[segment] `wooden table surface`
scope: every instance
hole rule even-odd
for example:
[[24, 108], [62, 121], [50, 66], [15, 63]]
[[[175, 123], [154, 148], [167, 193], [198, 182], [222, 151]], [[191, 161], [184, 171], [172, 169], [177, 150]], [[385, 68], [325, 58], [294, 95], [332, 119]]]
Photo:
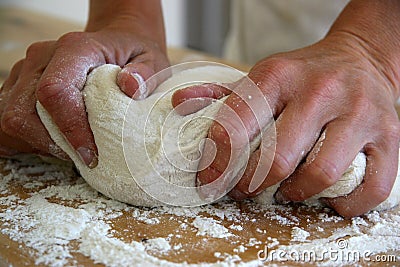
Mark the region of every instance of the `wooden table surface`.
[[[234, 238], [226, 238], [222, 239], [197, 235], [191, 223], [193, 218], [154, 211], [151, 216], [156, 217], [160, 223], [154, 224], [147, 224], [130, 216], [130, 210], [110, 220], [114, 236], [126, 242], [143, 240], [148, 238], [165, 237], [170, 233], [174, 233], [170, 243], [182, 244], [187, 252], [179, 253], [173, 251], [165, 254], [155, 256], [159, 258], [178, 263], [185, 261], [189, 263], [213, 263], [219, 261], [214, 252], [226, 253], [230, 255], [237, 255], [244, 261], [257, 260], [257, 254], [263, 243], [269, 240], [276, 240], [282, 245], [293, 244], [292, 233], [294, 226], [303, 229], [311, 234], [309, 239], [304, 242], [309, 244], [310, 240], [327, 238], [339, 230], [357, 225], [357, 219], [350, 220], [342, 219], [326, 209], [309, 208], [299, 205], [282, 208], [266, 208], [256, 207], [250, 202], [232, 204], [240, 212], [238, 224], [242, 227], [243, 231], [234, 231]], [[81, 25], [75, 25], [59, 20], [23, 10], [22, 9], [0, 9], [0, 63], [0, 79], [5, 79], [13, 62], [24, 56], [25, 49], [30, 43], [40, 40], [55, 39], [63, 33], [80, 29]], [[38, 254], [25, 244], [14, 241], [7, 234], [0, 234], [0, 266], [33, 266]], [[80, 181], [78, 177], [72, 175], [67, 182], [56, 179], [42, 182], [41, 186], [27, 189], [21, 181], [14, 179], [8, 182], [8, 193], [0, 193], [0, 198], [15, 195], [22, 199], [26, 199], [38, 190], [42, 189], [61, 182], [73, 185]], [[194, 51], [170, 48], [169, 54], [173, 63], [196, 60], [216, 60], [208, 56]], [[95, 264], [94, 260], [79, 253], [75, 253], [69, 264], [84, 266], [103, 266], [100, 264]], [[14, 170], [2, 168], [7, 164], [7, 160], [0, 160], [0, 172], [3, 176], [27, 167], [32, 166], [30, 162], [17, 164]], [[375, 226], [374, 222], [364, 215], [361, 219], [365, 221], [363, 232]], [[393, 216], [400, 216], [400, 208], [377, 215], [383, 217], [389, 214]], [[189, 229], [176, 231], [182, 221], [186, 221], [190, 224]], [[400, 245], [385, 253], [399, 256]], [[228, 228], [233, 221], [219, 218], [219, 222]], [[6, 204], [0, 202], [0, 213], [11, 208]], [[234, 249], [240, 244], [246, 245], [246, 251], [238, 251]], [[9, 227], [3, 219], [0, 223], [0, 230]], [[277, 220], [277, 215], [291, 222], [287, 224]], [[248, 66], [240, 65], [233, 65], [243, 70], [248, 70]], [[252, 238], [260, 242], [256, 245], [247, 242]], [[301, 263], [287, 262], [280, 265], [301, 265]], [[204, 211], [203, 216], [217, 217]], [[394, 238], [400, 239], [400, 234], [393, 232]], [[132, 234], [126, 235], [125, 229], [130, 229]], [[51, 200], [61, 205], [62, 200]], [[380, 266], [385, 264], [369, 263], [374, 266]], [[131, 208], [143, 212], [147, 209]], [[40, 173], [29, 176], [34, 180], [35, 175], [40, 176]], [[74, 206], [73, 202], [64, 205]]]

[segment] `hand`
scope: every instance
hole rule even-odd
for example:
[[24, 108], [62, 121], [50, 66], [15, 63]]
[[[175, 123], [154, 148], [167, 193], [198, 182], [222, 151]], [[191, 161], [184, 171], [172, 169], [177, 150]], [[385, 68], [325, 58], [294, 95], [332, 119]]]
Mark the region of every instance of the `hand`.
[[[147, 91], [137, 90], [141, 83], [155, 73], [168, 66], [162, 20], [162, 14], [159, 19], [153, 18], [151, 23], [146, 23], [150, 18], [134, 17], [109, 15], [107, 20], [96, 17], [118, 5], [112, 1], [93, 2], [91, 9], [97, 10], [89, 23], [85, 32], [67, 33], [56, 41], [41, 42], [33, 44], [27, 49], [26, 58], [16, 63], [0, 91], [0, 111], [1, 119], [0, 142], [0, 155], [9, 156], [19, 153], [36, 153], [46, 155], [51, 155], [61, 158], [67, 158], [66, 154], [58, 148], [48, 135], [36, 112], [35, 106], [37, 99], [44, 106], [71, 145], [90, 168], [97, 165], [97, 150], [92, 133], [89, 126], [81, 91], [84, 86], [88, 74], [93, 68], [107, 63], [120, 65], [124, 69], [118, 74], [117, 82], [123, 92], [135, 98], [144, 98], [156, 87], [147, 88]], [[121, 5], [128, 3], [134, 5], [133, 1], [122, 1]], [[153, 10], [159, 10], [153, 3]], [[152, 0], [144, 4], [139, 2], [143, 7]], [[147, 14], [143, 11], [143, 17]]]
[[[251, 156], [244, 174], [230, 195], [238, 199], [255, 196], [271, 185], [282, 182], [281, 186], [276, 196], [279, 201], [302, 201], [322, 191], [335, 183], [343, 174], [359, 151], [363, 151], [367, 156], [367, 168], [363, 183], [348, 196], [327, 200], [328, 204], [340, 214], [347, 217], [359, 215], [373, 208], [386, 199], [390, 192], [397, 172], [398, 150], [400, 137], [399, 122], [394, 106], [397, 97], [398, 85], [391, 75], [391, 69], [387, 68], [363, 49], [358, 40], [347, 34], [338, 33], [330, 35], [315, 45], [291, 52], [275, 55], [260, 61], [250, 71], [249, 76], [259, 87], [271, 107], [276, 120], [277, 141], [276, 150], [271, 169], [261, 186], [255, 192], [249, 192], [248, 188], [257, 164], [267, 164], [259, 161], [260, 150], [256, 150]], [[227, 131], [215, 122], [211, 127], [208, 135], [216, 144], [216, 157], [209, 167], [197, 174], [200, 184], [209, 183], [219, 178], [226, 168], [231, 153]], [[206, 86], [187, 88], [177, 92], [173, 97], [173, 105], [176, 106], [188, 99], [202, 97], [218, 98], [229, 93], [224, 87]], [[263, 111], [244, 104], [236, 93], [232, 93], [225, 102], [246, 125], [256, 125], [255, 114]], [[246, 127], [247, 132], [241, 134], [243, 140], [251, 139], [259, 133], [259, 127]], [[324, 130], [326, 134], [321, 146], [314, 145]], [[235, 125], [236, 121], [226, 119], [227, 126]], [[225, 113], [219, 113], [216, 117], [227, 117]], [[211, 154], [204, 150], [203, 155]], [[180, 113], [186, 113], [181, 108]]]

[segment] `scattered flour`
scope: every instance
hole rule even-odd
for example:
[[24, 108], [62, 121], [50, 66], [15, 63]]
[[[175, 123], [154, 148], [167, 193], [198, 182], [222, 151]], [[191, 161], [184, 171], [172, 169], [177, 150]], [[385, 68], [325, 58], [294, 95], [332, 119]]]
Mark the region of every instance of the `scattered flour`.
[[220, 224], [215, 220], [211, 218], [207, 218], [197, 217], [193, 222], [193, 226], [198, 229], [197, 235], [201, 235], [214, 237], [219, 238], [224, 238], [232, 236], [232, 235], [227, 228]]
[[[227, 201], [218, 204], [192, 208], [162, 207], [149, 210], [132, 206], [106, 198], [94, 190], [81, 178], [76, 178], [72, 168], [57, 167], [44, 163], [34, 162], [35, 167], [31, 169], [31, 163], [0, 159], [0, 163], [10, 172], [0, 176], [0, 207], [1, 233], [27, 247], [36, 264], [42, 264], [48, 266], [70, 266], [79, 265], [74, 255], [79, 253], [100, 264], [107, 266], [130, 266], [134, 263], [139, 266], [258, 266], [262, 263], [254, 256], [254, 260], [245, 263], [237, 254], [247, 252], [253, 247], [261, 248], [263, 242], [271, 249], [300, 253], [309, 250], [322, 254], [326, 249], [337, 249], [338, 240], [345, 240], [346, 247], [340, 250], [349, 254], [354, 250], [365, 252], [397, 254], [400, 249], [400, 210], [388, 213], [372, 212], [363, 217], [354, 218], [348, 226], [336, 229], [325, 237], [317, 237], [309, 236], [309, 229], [299, 226], [301, 218], [293, 215], [291, 207], [277, 206], [268, 207], [255, 205], [251, 208], [267, 216], [280, 215], [276, 222], [284, 228], [292, 229], [292, 237], [290, 241], [297, 241], [288, 245], [280, 242], [279, 238], [268, 236], [268, 233], [258, 233], [266, 238], [262, 240], [254, 237], [239, 240], [233, 232], [244, 232], [245, 224], [253, 219], [242, 213], [235, 203]], [[179, 228], [194, 232], [206, 239], [225, 239], [235, 245], [230, 253], [220, 251], [211, 252], [219, 262], [195, 264], [169, 262], [155, 256], [185, 249], [185, 238], [179, 234], [165, 233], [160, 236], [148, 239], [128, 242], [116, 236], [112, 221], [124, 215], [146, 223], [146, 218], [151, 220], [162, 214], [181, 218]], [[341, 223], [343, 218], [320, 212], [318, 220], [323, 223]], [[332, 262], [327, 259], [316, 262], [320, 265], [337, 265], [341, 263], [349, 263], [348, 259]], [[15, 192], [14, 188], [18, 185], [25, 190], [23, 196]], [[181, 237], [176, 244], [171, 243], [170, 237]], [[160, 221], [152, 220], [152, 224], [159, 225]], [[225, 227], [222, 222], [228, 223], [229, 227]], [[125, 229], [134, 232], [139, 229]], [[39, 173], [28, 171], [34, 169]], [[25, 183], [31, 186], [24, 187]]]
[[298, 241], [302, 242], [306, 241], [310, 234], [309, 232], [302, 229], [298, 227], [293, 227], [291, 233], [292, 241]]
[[[6, 173], [0, 175], [0, 230], [2, 234], [28, 248], [35, 263], [50, 266], [73, 266], [81, 264], [73, 257], [78, 253], [87, 257], [97, 263], [109, 266], [132, 266], [133, 262], [137, 266], [258, 266], [262, 263], [254, 256], [254, 260], [244, 262], [237, 254], [260, 246], [267, 241], [269, 248], [291, 252], [312, 251], [321, 255], [327, 249], [337, 250], [340, 244], [342, 253], [356, 250], [360, 252], [387, 253], [398, 255], [400, 250], [400, 210], [386, 213], [372, 212], [361, 218], [354, 218], [348, 226], [335, 229], [330, 233], [325, 233], [322, 227], [317, 228], [323, 237], [311, 236], [308, 228], [301, 224], [303, 219], [292, 214], [293, 209], [276, 205], [266, 206], [259, 206], [255, 204], [253, 209], [283, 228], [291, 229], [291, 242], [280, 242], [279, 238], [268, 236], [269, 232], [255, 230], [253, 233], [266, 239], [246, 236], [244, 241], [239, 239], [238, 231], [243, 232], [247, 223], [253, 223], [256, 219], [244, 214], [234, 203], [224, 200], [218, 204], [187, 208], [172, 207], [164, 206], [149, 210], [132, 206], [107, 198], [93, 189], [81, 178], [76, 179], [72, 166], [48, 164], [31, 158], [23, 161], [0, 160]], [[185, 262], [179, 263], [169, 262], [150, 253], [156, 251], [163, 255], [185, 248], [184, 237], [180, 238], [178, 244], [174, 244], [164, 234], [158, 237], [128, 242], [121, 238], [113, 227], [113, 221], [127, 216], [150, 227], [161, 224], [158, 215], [170, 215], [180, 219], [177, 230], [193, 231], [206, 241], [211, 239], [226, 240], [236, 245], [232, 253], [215, 252], [214, 256], [219, 260], [215, 263], [189, 264]], [[104, 188], [103, 179], [93, 180], [92, 185], [102, 188], [105, 194], [115, 198], [125, 184], [115, 173], [102, 173], [115, 187]], [[318, 216], [319, 222], [334, 223], [343, 223], [343, 218], [322, 212]], [[336, 265], [353, 263], [346, 258], [333, 262], [328, 258], [323, 258], [318, 265]], [[155, 200], [141, 194], [132, 197], [143, 200], [143, 205], [153, 205]], [[14, 191], [16, 185], [23, 189], [23, 194]], [[124, 233], [131, 231], [138, 231], [138, 229], [124, 229]], [[122, 201], [127, 201], [130, 196], [122, 196]], [[263, 203], [271, 202], [273, 198], [269, 197]], [[229, 227], [224, 227], [224, 223], [228, 222]], [[363, 163], [362, 154], [359, 158]]]
[[[339, 240], [346, 246], [339, 250], [344, 256], [352, 252], [397, 255], [396, 262], [400, 249], [400, 210], [386, 213], [374, 211], [362, 217], [353, 218], [346, 227], [339, 228], [321, 237], [309, 235], [312, 229], [317, 229], [316, 233], [325, 234], [322, 226], [307, 228], [299, 224], [306, 222], [312, 224], [312, 221], [293, 215], [293, 207], [277, 206], [268, 207], [256, 204], [249, 206], [250, 212], [256, 212], [268, 218], [283, 229], [289, 229], [290, 242], [282, 242], [279, 237], [268, 236], [269, 224], [262, 229], [254, 228], [254, 232], [266, 239], [255, 238], [238, 239], [240, 233], [246, 234], [245, 225], [255, 219], [241, 211], [235, 203], [227, 200], [217, 204], [190, 208], [169, 207], [165, 206], [153, 209], [137, 208], [105, 197], [93, 189], [81, 178], [77, 178], [71, 167], [54, 166], [44, 163], [34, 162], [35, 167], [30, 163], [0, 159], [0, 164], [10, 172], [1, 175], [0, 192], [0, 230], [2, 234], [28, 248], [35, 263], [50, 266], [64, 266], [79, 265], [74, 256], [79, 253], [98, 263], [107, 266], [131, 266], [133, 261], [142, 266], [259, 266], [261, 262], [256, 258], [246, 263], [236, 254], [247, 253], [252, 248], [262, 249], [263, 243], [270, 249], [300, 254], [311, 251], [317, 255], [321, 255], [327, 250], [338, 250]], [[222, 251], [211, 252], [218, 261], [214, 263], [189, 264], [184, 262], [178, 263], [170, 262], [156, 256], [175, 252], [190, 253], [185, 242], [184, 235], [173, 232], [166, 237], [166, 233], [148, 239], [128, 242], [118, 237], [113, 229], [113, 221], [124, 215], [149, 226], [162, 224], [158, 216], [167, 214], [179, 219], [178, 230], [188, 231], [204, 238], [205, 242], [210, 239], [226, 240], [234, 245], [230, 254]], [[319, 222], [332, 224], [343, 223], [343, 218], [321, 211], [316, 218]], [[356, 262], [343, 257], [332, 262], [329, 258], [316, 261], [317, 265], [338, 265]], [[123, 229], [124, 233], [135, 232], [139, 229]], [[24, 194], [19, 194], [14, 188], [19, 185]], [[171, 237], [179, 238], [177, 243], [171, 243]], [[269, 263], [279, 263], [275, 260]]]
[[148, 249], [156, 250], [161, 251], [167, 251], [171, 249], [171, 246], [168, 241], [164, 238], [152, 238], [154, 239], [149, 239], [145, 241], [146, 247]]
[[[99, 263], [109, 266], [130, 266], [134, 263], [143, 266], [192, 266], [185, 263], [179, 264], [160, 259], [147, 253], [148, 250], [166, 253], [173, 249], [179, 249], [183, 246], [179, 244], [172, 248], [167, 238], [162, 237], [147, 239], [142, 242], [134, 241], [127, 243], [113, 236], [111, 220], [122, 216], [122, 212], [128, 212], [136, 219], [153, 224], [159, 224], [159, 219], [149, 217], [158, 214], [172, 214], [178, 216], [186, 214], [194, 218], [198, 227], [204, 227], [212, 225], [210, 229], [199, 230], [199, 234], [208, 234], [217, 238], [232, 236], [227, 229], [211, 218], [198, 219], [200, 213], [214, 210], [214, 214], [224, 218], [237, 219], [239, 210], [229, 203], [223, 208], [219, 209], [208, 206], [204, 208], [199, 207], [191, 209], [164, 207], [160, 210], [148, 211], [106, 198], [94, 190], [81, 178], [75, 178], [72, 169], [64, 170], [45, 163], [35, 163], [36, 176], [26, 175], [26, 169], [21, 162], [0, 160], [0, 163], [5, 163], [6, 169], [12, 170], [9, 174], [1, 175], [1, 184], [0, 207], [7, 207], [0, 210], [1, 233], [7, 235], [13, 240], [19, 242], [32, 249], [31, 253], [36, 263], [51, 266], [59, 266], [78, 265], [72, 253], [80, 253]], [[11, 192], [10, 187], [14, 187], [14, 182], [22, 186], [29, 182], [29, 188], [37, 187], [25, 198]], [[212, 266], [232, 266], [231, 257], [224, 257], [224, 260]], [[55, 183], [42, 189], [43, 184], [36, 181], [51, 181]], [[77, 249], [73, 245], [74, 241], [78, 243]], [[205, 263], [195, 266], [210, 266]], [[248, 266], [256, 265], [250, 262]]]

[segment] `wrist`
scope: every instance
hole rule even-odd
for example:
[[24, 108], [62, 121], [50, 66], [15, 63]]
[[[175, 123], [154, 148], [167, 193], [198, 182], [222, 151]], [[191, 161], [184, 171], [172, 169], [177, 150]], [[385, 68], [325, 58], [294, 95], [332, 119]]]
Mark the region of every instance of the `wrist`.
[[93, 32], [104, 30], [118, 32], [122, 32], [128, 34], [132, 34], [141, 36], [156, 42], [163, 51], [166, 51], [166, 46], [164, 25], [161, 4], [159, 0], [127, 0], [105, 1], [92, 0], [90, 3], [90, 12], [88, 21], [84, 31]]
[[397, 99], [400, 95], [400, 2], [396, 1], [354, 0], [344, 9], [328, 33], [327, 38], [334, 38], [340, 36], [339, 40], [346, 40], [346, 44], [358, 51], [358, 56], [367, 58], [373, 66], [377, 69], [390, 84], [394, 98]]

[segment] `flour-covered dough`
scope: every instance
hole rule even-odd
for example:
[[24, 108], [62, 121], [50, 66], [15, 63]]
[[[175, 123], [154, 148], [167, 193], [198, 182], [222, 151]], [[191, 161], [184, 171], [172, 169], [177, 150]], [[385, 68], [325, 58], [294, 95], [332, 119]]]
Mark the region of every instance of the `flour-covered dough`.
[[[76, 165], [84, 179], [94, 188], [108, 197], [134, 205], [143, 206], [153, 206], [165, 204], [162, 196], [166, 192], [172, 200], [176, 198], [186, 203], [201, 204], [202, 199], [195, 187], [196, 171], [202, 148], [202, 141], [206, 136], [212, 120], [207, 118], [213, 118], [220, 107], [220, 103], [216, 102], [196, 113], [186, 116], [181, 116], [172, 111], [170, 86], [178, 84], [190, 84], [208, 81], [203, 78], [208, 77], [209, 81], [232, 82], [242, 77], [239, 72], [235, 74], [222, 67], [201, 67], [195, 71], [191, 70], [186, 70], [162, 83], [154, 94], [144, 100], [135, 101], [123, 94], [116, 84], [116, 78], [121, 68], [113, 65], [104, 65], [91, 72], [83, 91], [89, 121], [98, 149], [98, 166], [93, 169], [86, 167], [66, 141], [52, 121], [50, 116], [38, 102], [37, 107], [39, 115], [54, 141], [69, 155]], [[366, 162], [365, 155], [360, 153], [339, 182], [323, 192], [319, 196], [333, 197], [350, 193], [355, 187], [361, 183], [365, 170]], [[376, 209], [385, 209], [390, 208], [398, 204], [400, 196], [400, 180], [398, 178], [389, 198]], [[255, 199], [261, 203], [271, 203], [277, 186], [268, 189]], [[188, 191], [170, 188], [160, 181], [161, 176], [176, 185], [193, 188]], [[150, 196], [142, 189], [143, 185], [147, 188], [154, 188], [151, 193], [154, 197]], [[175, 141], [177, 128], [182, 130], [179, 134], [179, 142]], [[237, 166], [236, 174], [242, 169], [245, 162]], [[182, 202], [166, 201], [167, 204], [178, 205]], [[250, 148], [255, 149], [258, 144], [253, 144]], [[126, 162], [125, 155], [129, 156]]]

